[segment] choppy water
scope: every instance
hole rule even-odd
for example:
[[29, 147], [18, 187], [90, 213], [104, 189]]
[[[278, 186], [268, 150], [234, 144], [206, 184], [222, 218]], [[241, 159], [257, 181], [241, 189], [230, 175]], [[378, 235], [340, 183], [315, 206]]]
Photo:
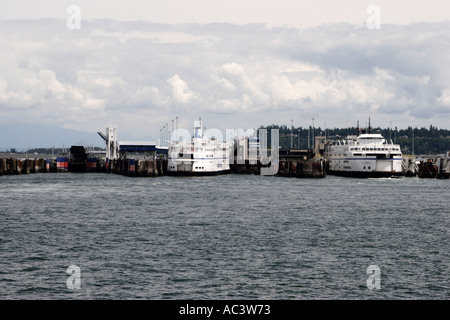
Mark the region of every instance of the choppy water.
[[[0, 177], [0, 299], [319, 299], [450, 299], [449, 208], [449, 181], [412, 178], [392, 179], [360, 179], [333, 177], [318, 180], [240, 175], [187, 178], [180, 177], [130, 178], [112, 174], [41, 174]], [[68, 289], [66, 269], [72, 265], [80, 266], [81, 290]], [[379, 265], [381, 289], [370, 290], [367, 285], [369, 265]]]

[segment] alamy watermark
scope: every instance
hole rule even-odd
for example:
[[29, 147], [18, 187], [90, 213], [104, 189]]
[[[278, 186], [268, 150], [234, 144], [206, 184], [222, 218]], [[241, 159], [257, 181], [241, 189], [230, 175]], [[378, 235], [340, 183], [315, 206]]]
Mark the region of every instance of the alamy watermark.
[[70, 275], [67, 280], [66, 285], [67, 283], [67, 288], [73, 290], [77, 289], [81, 289], [81, 268], [75, 265], [71, 265], [67, 268], [66, 273]]
[[69, 14], [69, 15], [66, 21], [66, 25], [69, 30], [73, 30], [77, 29], [77, 30], [81, 29], [81, 10], [79, 6], [75, 5], [70, 5], [66, 10], [67, 14]]
[[369, 15], [366, 21], [367, 28], [371, 30], [376, 30], [381, 29], [381, 10], [379, 6], [375, 5], [371, 5], [367, 7], [366, 13]]
[[370, 265], [367, 269], [367, 274], [370, 275], [367, 280], [367, 287], [370, 291], [375, 289], [377, 290], [381, 289], [381, 270], [379, 266], [377, 265]]

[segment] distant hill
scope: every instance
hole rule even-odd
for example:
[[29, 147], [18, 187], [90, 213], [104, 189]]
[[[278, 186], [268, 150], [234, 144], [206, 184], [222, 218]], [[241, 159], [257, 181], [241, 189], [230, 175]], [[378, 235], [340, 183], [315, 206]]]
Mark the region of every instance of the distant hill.
[[35, 148], [52, 148], [50, 147], [61, 148], [64, 146], [68, 149], [72, 145], [82, 144], [95, 147], [100, 147], [104, 148], [104, 142], [96, 132], [86, 132], [52, 126], [36, 124], [0, 124], [0, 150], [6, 151], [12, 148], [16, 149], [18, 151], [24, 151]]

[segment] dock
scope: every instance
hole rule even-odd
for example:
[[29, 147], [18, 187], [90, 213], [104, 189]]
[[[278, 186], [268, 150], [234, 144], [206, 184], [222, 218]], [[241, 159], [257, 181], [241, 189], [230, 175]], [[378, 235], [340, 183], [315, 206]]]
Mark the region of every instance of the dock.
[[[159, 177], [167, 174], [168, 154], [168, 146], [157, 146], [155, 142], [145, 141], [117, 141], [115, 126], [106, 129], [106, 134], [98, 133], [105, 141], [106, 147], [104, 151], [94, 150], [86, 146], [79, 145], [71, 147], [69, 152], [64, 152], [56, 156], [30, 158], [28, 154], [0, 156], [0, 175], [11, 175], [41, 173], [66, 172], [109, 173], [124, 175], [130, 177]], [[259, 140], [253, 137], [235, 140], [234, 147], [234, 157], [230, 165], [230, 172], [234, 174], [249, 174], [260, 175], [262, 168], [271, 167], [274, 176], [283, 177], [310, 178], [323, 178], [327, 177], [328, 162], [323, 156], [328, 143], [326, 137], [316, 136], [313, 148], [307, 149], [278, 149], [278, 158], [275, 163], [262, 164], [260, 160], [261, 154], [271, 158], [271, 149], [259, 150]], [[425, 156], [403, 155], [402, 167], [403, 175], [407, 177], [450, 179], [450, 150], [442, 155]]]

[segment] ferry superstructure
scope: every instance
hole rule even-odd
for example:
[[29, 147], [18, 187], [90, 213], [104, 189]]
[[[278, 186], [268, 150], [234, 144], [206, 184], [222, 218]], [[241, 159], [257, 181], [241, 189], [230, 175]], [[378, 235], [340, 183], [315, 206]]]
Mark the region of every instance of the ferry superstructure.
[[204, 175], [216, 175], [230, 173], [230, 164], [229, 166], [231, 144], [217, 140], [213, 137], [208, 137], [203, 134], [202, 121], [194, 121], [194, 135], [190, 141], [179, 141], [170, 143], [168, 153], [167, 175], [182, 175], [184, 176], [195, 175], [199, 176]]
[[399, 145], [387, 140], [380, 134], [363, 133], [357, 136], [347, 136], [347, 138], [341, 141], [337, 141], [327, 147], [324, 154], [328, 161], [328, 173], [332, 175], [350, 176], [357, 177], [386, 177], [399, 176], [403, 175], [402, 164], [402, 153]]

